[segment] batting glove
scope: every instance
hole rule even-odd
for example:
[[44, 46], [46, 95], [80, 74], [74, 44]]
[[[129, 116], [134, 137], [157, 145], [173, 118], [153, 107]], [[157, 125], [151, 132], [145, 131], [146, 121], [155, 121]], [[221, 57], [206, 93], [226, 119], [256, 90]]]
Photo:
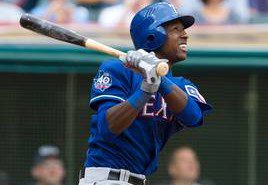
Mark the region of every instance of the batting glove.
[[161, 81], [161, 78], [157, 75], [156, 70], [157, 65], [161, 62], [168, 62], [168, 60], [164, 59], [159, 59], [156, 57], [154, 51], [149, 53], [141, 49], [140, 49], [136, 51], [128, 51], [126, 56], [120, 58], [124, 63], [125, 66], [133, 70], [142, 74], [143, 78], [141, 89], [144, 91], [152, 94], [158, 91], [159, 86]]

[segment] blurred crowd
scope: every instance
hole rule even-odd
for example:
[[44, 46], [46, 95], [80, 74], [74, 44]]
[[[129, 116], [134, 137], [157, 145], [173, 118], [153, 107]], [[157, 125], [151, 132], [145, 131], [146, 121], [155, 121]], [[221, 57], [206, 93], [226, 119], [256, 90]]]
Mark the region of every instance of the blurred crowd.
[[[58, 147], [53, 145], [43, 145], [38, 148], [34, 155], [33, 162], [32, 166], [30, 168], [31, 180], [32, 178], [31, 182], [21, 185], [65, 185], [65, 167], [63, 162], [61, 158], [60, 151]], [[12, 177], [10, 176], [5, 172], [0, 170], [0, 185], [16, 185], [19, 183], [9, 177]]]
[[[169, 181], [158, 183], [160, 184], [150, 183], [153, 185], [214, 185], [216, 184], [206, 178], [201, 178], [201, 166], [197, 154], [192, 147], [186, 146], [181, 146], [174, 149], [169, 158], [167, 166], [167, 172], [169, 177]], [[65, 166], [63, 162], [59, 147], [52, 145], [41, 145], [34, 154], [32, 166], [30, 167], [31, 181], [22, 185], [66, 185], [65, 181], [66, 171]], [[13, 184], [8, 174], [0, 170], [0, 185], [17, 185], [18, 183]]]
[[[156, 0], [0, 0], [0, 24], [8, 24], [17, 23], [19, 18], [22, 13], [30, 13], [40, 17], [54, 22], [63, 24], [74, 23], [82, 24], [91, 23], [95, 23], [107, 28], [120, 27], [128, 27], [129, 23], [136, 12], [143, 7], [151, 3], [156, 2]], [[196, 19], [196, 23], [200, 25], [214, 25], [237, 24], [262, 23], [268, 23], [268, 0], [164, 0], [173, 4], [175, 7], [179, 9], [182, 14], [188, 14], [193, 15]], [[161, 0], [157, 0], [158, 3]]]

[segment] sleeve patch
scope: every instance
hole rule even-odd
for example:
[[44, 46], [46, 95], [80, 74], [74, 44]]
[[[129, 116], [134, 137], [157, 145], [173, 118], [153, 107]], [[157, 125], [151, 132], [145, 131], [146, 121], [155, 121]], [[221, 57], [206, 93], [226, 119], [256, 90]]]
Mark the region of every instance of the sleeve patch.
[[106, 72], [104, 72], [100, 70], [98, 73], [98, 74], [94, 79], [94, 88], [100, 90], [102, 92], [109, 88], [112, 84], [112, 79], [110, 74]]
[[196, 88], [190, 85], [185, 85], [185, 88], [187, 92], [189, 95], [194, 97], [198, 99], [200, 102], [205, 103], [206, 103], [205, 99], [204, 98], [199, 92]]

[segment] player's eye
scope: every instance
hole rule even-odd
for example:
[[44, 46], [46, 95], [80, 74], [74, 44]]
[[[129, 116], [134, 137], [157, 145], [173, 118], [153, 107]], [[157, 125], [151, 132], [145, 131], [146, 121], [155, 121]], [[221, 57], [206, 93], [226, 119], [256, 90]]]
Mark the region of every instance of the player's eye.
[[174, 29], [174, 31], [180, 31], [178, 32], [182, 31], [182, 28], [178, 26], [175, 26]]

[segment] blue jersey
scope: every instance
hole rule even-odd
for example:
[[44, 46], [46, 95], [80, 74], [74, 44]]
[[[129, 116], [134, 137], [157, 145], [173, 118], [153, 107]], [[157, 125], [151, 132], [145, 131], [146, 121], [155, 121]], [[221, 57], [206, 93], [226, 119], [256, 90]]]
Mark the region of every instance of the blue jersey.
[[[93, 82], [90, 101], [90, 107], [98, 112], [92, 116], [89, 143], [89, 149], [87, 153], [87, 158], [85, 163], [85, 167], [108, 167], [118, 169], [125, 169], [135, 173], [149, 175], [153, 173], [157, 168], [159, 154], [169, 138], [175, 133], [181, 131], [187, 127], [179, 122], [168, 108], [166, 103], [159, 93], [152, 95], [151, 99], [147, 102], [142, 110], [132, 124], [119, 135], [113, 134], [108, 128], [108, 124], [100, 121], [101, 118], [110, 107], [127, 100], [130, 96], [140, 88], [142, 80], [142, 76], [124, 67], [119, 60], [115, 59], [102, 64]], [[187, 93], [189, 98], [194, 98], [203, 114], [212, 109], [206, 102], [202, 95], [198, 91], [197, 87], [191, 82], [182, 77], [173, 77], [171, 72], [166, 76], [174, 83]], [[202, 125], [202, 120], [197, 126]]]

